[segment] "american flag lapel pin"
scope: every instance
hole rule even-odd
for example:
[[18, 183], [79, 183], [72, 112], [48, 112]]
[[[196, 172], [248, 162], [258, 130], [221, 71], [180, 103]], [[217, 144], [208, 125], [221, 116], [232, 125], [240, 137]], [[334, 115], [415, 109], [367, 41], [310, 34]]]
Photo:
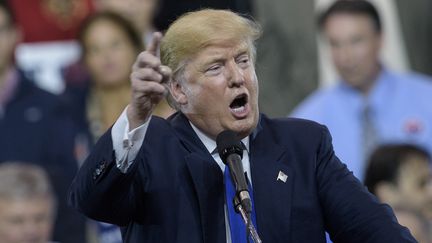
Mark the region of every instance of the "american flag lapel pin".
[[285, 172], [279, 171], [277, 178], [277, 181], [279, 181], [279, 180], [285, 183], [288, 177], [289, 176], [284, 173]]

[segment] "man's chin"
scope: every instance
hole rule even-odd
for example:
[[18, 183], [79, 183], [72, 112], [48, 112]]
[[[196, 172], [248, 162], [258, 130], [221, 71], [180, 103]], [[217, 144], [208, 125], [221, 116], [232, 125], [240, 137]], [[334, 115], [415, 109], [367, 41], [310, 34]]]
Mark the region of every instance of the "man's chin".
[[231, 129], [232, 130], [237, 133], [239, 137], [243, 138], [249, 136], [253, 131], [256, 127], [257, 123], [255, 120], [256, 119], [250, 119], [248, 120], [244, 120], [236, 121], [234, 125]]

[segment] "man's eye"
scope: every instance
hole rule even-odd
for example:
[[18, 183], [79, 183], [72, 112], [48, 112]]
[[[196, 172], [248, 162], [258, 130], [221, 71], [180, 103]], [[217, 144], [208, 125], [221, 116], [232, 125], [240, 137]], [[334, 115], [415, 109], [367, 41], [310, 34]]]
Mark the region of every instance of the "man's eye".
[[208, 69], [208, 71], [217, 70], [221, 67], [218, 65], [214, 66], [213, 66]]
[[241, 66], [239, 67], [245, 68], [249, 66], [250, 61], [248, 57], [243, 57], [245, 58], [241, 58], [236, 62]]
[[215, 74], [219, 73], [222, 67], [221, 65], [212, 65], [212, 66], [208, 68], [205, 72], [208, 74]]

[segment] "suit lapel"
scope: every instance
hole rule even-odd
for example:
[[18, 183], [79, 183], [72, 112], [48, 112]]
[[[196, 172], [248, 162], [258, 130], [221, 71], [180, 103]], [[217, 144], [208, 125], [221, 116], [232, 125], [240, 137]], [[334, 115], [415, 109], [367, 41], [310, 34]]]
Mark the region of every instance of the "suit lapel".
[[290, 239], [290, 227], [291, 205], [292, 191], [294, 179], [294, 174], [286, 163], [290, 161], [289, 154], [284, 147], [280, 146], [274, 139], [261, 121], [260, 125], [251, 137], [251, 142], [250, 149], [251, 153], [250, 157], [252, 180], [253, 189], [258, 231], [264, 243], [265, 242], [277, 242]]
[[[250, 152], [250, 160], [255, 209], [256, 210], [257, 228], [263, 242], [279, 242], [290, 238], [290, 232], [291, 202], [294, 178], [294, 174], [286, 162], [293, 160], [286, 148], [279, 145], [272, 136], [264, 123], [260, 121], [260, 125], [251, 136]], [[223, 175], [219, 167], [192, 129], [186, 117], [180, 113], [169, 119], [184, 146], [190, 153], [185, 156], [186, 164], [191, 177], [198, 201], [201, 219], [204, 242], [226, 242], [224, 206]]]
[[206, 243], [226, 242], [224, 206], [224, 196], [223, 175], [220, 168], [209, 153], [204, 145], [194, 132], [185, 116], [181, 114], [178, 114], [170, 120], [181, 141], [185, 147], [190, 153], [185, 156], [186, 165], [192, 180], [198, 201], [201, 218], [202, 229], [204, 241]]

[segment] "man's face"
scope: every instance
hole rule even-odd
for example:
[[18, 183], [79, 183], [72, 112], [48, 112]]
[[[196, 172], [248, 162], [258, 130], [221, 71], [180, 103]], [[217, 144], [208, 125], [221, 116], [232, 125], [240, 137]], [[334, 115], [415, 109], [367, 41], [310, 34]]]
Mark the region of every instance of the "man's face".
[[229, 129], [235, 131], [242, 137], [248, 136], [257, 125], [259, 113], [258, 104], [258, 84], [253, 62], [248, 44], [245, 40], [244, 42], [225, 42], [209, 46], [203, 49], [194, 56], [191, 59], [185, 67], [183, 87], [178, 88], [183, 94], [181, 101], [181, 110], [188, 118], [191, 122], [210, 137], [215, 138], [221, 131]]
[[368, 16], [357, 14], [340, 13], [330, 16], [326, 22], [323, 31], [328, 40], [332, 57], [334, 64], [342, 79], [353, 87], [362, 91], [367, 91], [372, 85], [379, 71], [379, 52], [381, 45], [381, 36], [375, 28], [372, 21]]
[[0, 242], [9, 243], [45, 243], [50, 240], [53, 223], [53, 204], [51, 200], [47, 198], [34, 198], [36, 199], [24, 200], [8, 200], [0, 199]]
[[399, 200], [401, 204], [420, 211], [425, 212], [430, 214], [432, 211], [432, 176], [430, 170], [428, 161], [424, 158], [418, 156], [414, 156], [407, 159], [407, 161], [401, 166], [399, 170], [397, 184]]

